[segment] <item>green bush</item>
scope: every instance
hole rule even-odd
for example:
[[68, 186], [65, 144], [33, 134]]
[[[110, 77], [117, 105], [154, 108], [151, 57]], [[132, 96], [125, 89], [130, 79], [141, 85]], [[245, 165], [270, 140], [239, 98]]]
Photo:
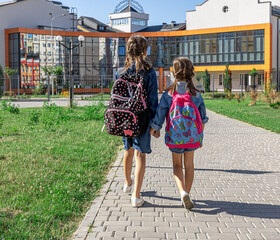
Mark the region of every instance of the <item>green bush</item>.
[[4, 110], [11, 112], [9, 113], [19, 114], [19, 107], [18, 107], [13, 104], [9, 103], [6, 101], [2, 101], [1, 104], [1, 109]]
[[[42, 111], [38, 112], [37, 110], [32, 111], [29, 115], [29, 119], [27, 125], [34, 129], [35, 125], [41, 124], [48, 129], [54, 129], [64, 122], [67, 122], [73, 120], [87, 121], [94, 120], [99, 120], [103, 118], [104, 114], [105, 106], [101, 103], [98, 105], [87, 106], [80, 108], [82, 110], [77, 112], [72, 109], [62, 107], [58, 107], [55, 103], [52, 104], [45, 102], [43, 106]], [[79, 113], [80, 114], [74, 114]]]
[[1, 101], [0, 110], [6, 110], [7, 107], [7, 103], [9, 102], [5, 101]]
[[[223, 99], [227, 97], [227, 94], [223, 93], [214, 93], [214, 98], [218, 98]], [[212, 98], [213, 97], [213, 93], [205, 93], [204, 92], [203, 97], [208, 97], [206, 98], [211, 97]]]
[[280, 108], [280, 102], [276, 102], [278, 103], [271, 103], [270, 106], [271, 107], [275, 109], [276, 109]]
[[39, 123], [40, 116], [41, 116], [40, 112], [39, 112], [35, 110], [31, 112], [29, 116], [28, 125], [31, 125], [32, 126]]
[[103, 103], [99, 103], [99, 105], [97, 105], [87, 106], [86, 109], [84, 116], [84, 120], [88, 120], [101, 119], [104, 117], [104, 109], [105, 107]]
[[22, 99], [27, 99], [31, 98], [31, 96], [26, 94], [27, 93], [23, 93], [20, 97]]
[[66, 110], [65, 108], [59, 107], [54, 103], [52, 104], [45, 102], [43, 106], [42, 116], [41, 117], [41, 121], [45, 126], [47, 128], [51, 128], [51, 127], [59, 125], [62, 121], [67, 121], [71, 119], [71, 117], [67, 115]]
[[9, 102], [7, 110], [11, 113], [18, 114], [19, 114], [19, 107], [18, 107], [13, 104], [13, 105], [10, 103]]
[[40, 85], [36, 86], [36, 89], [33, 89], [32, 92], [35, 96], [44, 94], [45, 90], [44, 92], [44, 84], [40, 83], [38, 84]]

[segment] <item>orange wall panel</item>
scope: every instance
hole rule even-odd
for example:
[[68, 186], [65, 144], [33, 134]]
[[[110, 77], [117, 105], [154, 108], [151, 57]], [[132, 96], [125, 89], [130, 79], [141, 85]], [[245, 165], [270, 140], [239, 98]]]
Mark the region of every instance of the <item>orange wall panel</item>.
[[[248, 25], [229, 27], [215, 28], [207, 29], [191, 30], [159, 32], [152, 32], [130, 33], [118, 33], [96, 32], [82, 32], [60, 31], [53, 31], [53, 35], [70, 36], [77, 36], [82, 35], [86, 37], [129, 37], [134, 34], [138, 34], [147, 37], [158, 37], [181, 36], [195, 35], [204, 34], [218, 33], [227, 32], [239, 31], [254, 30], [265, 29], [272, 26], [268, 23], [266, 24], [260, 24]], [[19, 32], [24, 33], [31, 33], [36, 34], [51, 35], [51, 31], [49, 30], [34, 29], [26, 28], [13, 28], [11, 29], [7, 29], [8, 34], [13, 33]]]

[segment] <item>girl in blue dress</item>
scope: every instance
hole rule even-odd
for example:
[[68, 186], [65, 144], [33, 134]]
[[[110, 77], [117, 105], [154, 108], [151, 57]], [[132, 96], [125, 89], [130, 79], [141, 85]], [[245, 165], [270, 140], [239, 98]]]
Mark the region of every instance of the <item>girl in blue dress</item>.
[[[124, 156], [123, 160], [125, 180], [124, 187], [124, 192], [129, 193], [132, 191], [132, 182], [131, 175], [133, 163], [133, 156], [135, 156], [135, 169], [134, 188], [131, 199], [131, 203], [133, 207], [140, 207], [144, 204], [144, 200], [140, 195], [140, 191], [141, 189], [145, 171], [146, 158], [146, 154], [151, 152], [151, 136], [149, 132], [150, 126], [144, 133], [137, 137], [133, 138], [129, 138], [123, 137], [124, 149]], [[149, 116], [150, 120], [154, 118], [156, 109], [158, 104], [158, 96], [157, 79], [156, 74], [153, 68], [146, 60], [148, 46], [148, 42], [143, 36], [137, 35], [132, 35], [127, 42], [126, 51], [125, 71], [128, 73], [133, 73], [137, 72], [144, 76], [145, 87], [147, 91], [148, 96], [149, 110]]]

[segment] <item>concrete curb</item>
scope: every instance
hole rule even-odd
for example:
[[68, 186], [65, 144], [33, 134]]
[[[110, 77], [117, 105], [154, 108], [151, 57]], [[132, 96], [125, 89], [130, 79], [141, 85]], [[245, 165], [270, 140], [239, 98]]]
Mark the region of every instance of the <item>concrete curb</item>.
[[79, 227], [75, 233], [73, 238], [71, 239], [74, 240], [79, 240], [84, 239], [86, 238], [91, 227], [95, 220], [95, 219], [99, 212], [99, 210], [105, 198], [116, 175], [116, 173], [122, 163], [123, 155], [124, 150], [120, 151], [116, 160], [112, 166], [110, 171], [108, 175], [107, 176], [107, 181], [100, 191], [99, 196], [95, 198], [90, 208], [86, 214], [84, 218]]

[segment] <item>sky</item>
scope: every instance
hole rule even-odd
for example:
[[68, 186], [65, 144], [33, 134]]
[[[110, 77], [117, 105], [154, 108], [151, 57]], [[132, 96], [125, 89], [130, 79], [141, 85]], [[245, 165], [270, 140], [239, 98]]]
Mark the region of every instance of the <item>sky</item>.
[[[144, 9], [144, 12], [150, 15], [149, 25], [159, 25], [164, 22], [169, 23], [173, 20], [177, 22], [186, 22], [186, 11], [191, 10], [195, 10], [195, 6], [200, 4], [206, 0], [138, 0]], [[104, 23], [109, 23], [109, 14], [114, 12], [115, 8], [121, 0], [65, 0], [60, 1], [65, 5], [71, 7], [78, 7], [78, 15], [81, 16], [83, 15], [93, 17]]]
[[[171, 21], [175, 21], [178, 23], [182, 23], [186, 21], [186, 11], [195, 10], [195, 6], [199, 5], [206, 0], [138, 0], [144, 9], [145, 13], [150, 15], [149, 25], [159, 25], [164, 22], [171, 23]], [[62, 2], [64, 6], [73, 7], [77, 7], [78, 11], [78, 16], [84, 16], [93, 17], [100, 21], [104, 23], [109, 23], [109, 14], [114, 12], [115, 8], [121, 0], [55, 0]], [[0, 0], [0, 2], [4, 2], [8, 0]]]

